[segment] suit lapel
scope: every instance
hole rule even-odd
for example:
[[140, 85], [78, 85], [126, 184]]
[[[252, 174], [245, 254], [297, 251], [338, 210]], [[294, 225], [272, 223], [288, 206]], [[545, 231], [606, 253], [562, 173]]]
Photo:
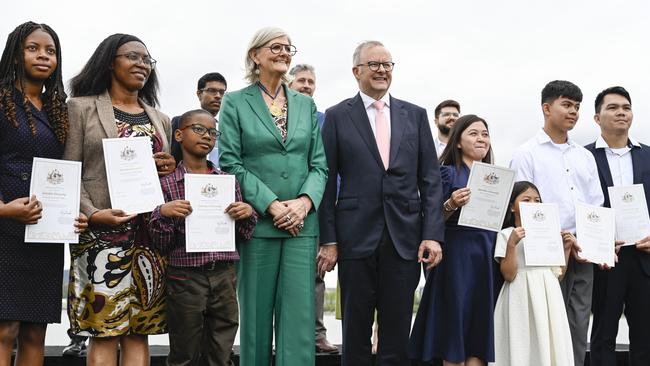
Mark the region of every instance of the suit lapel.
[[288, 113], [287, 111], [288, 124], [287, 139], [286, 137], [285, 145], [289, 144], [296, 131], [298, 123], [300, 123], [299, 116], [301, 115], [301, 111], [305, 103], [300, 103], [296, 93], [285, 86], [285, 95], [287, 96], [288, 104]]
[[596, 159], [598, 169], [601, 176], [604, 180], [607, 187], [613, 186], [613, 180], [609, 166], [606, 156], [605, 148], [595, 148], [594, 153], [595, 161]]
[[406, 124], [407, 112], [402, 104], [402, 103], [391, 97], [390, 99], [391, 127], [391, 131], [389, 167], [394, 163], [400, 146]]
[[369, 120], [362, 100], [359, 94], [348, 103], [349, 108], [348, 112], [352, 123], [358, 131], [377, 163], [383, 171], [384, 166], [380, 156], [374, 135], [371, 129]]
[[633, 168], [633, 184], [642, 184], [641, 173], [643, 165], [644, 167], [644, 162], [642, 160], [641, 151], [641, 147], [632, 146], [631, 152]]
[[271, 115], [266, 105], [256, 84], [254, 84], [246, 88], [245, 93], [245, 98], [247, 102], [253, 111], [261, 122], [267, 129], [276, 139], [281, 145], [283, 145], [281, 136], [274, 123]]
[[107, 90], [96, 99], [96, 105], [100, 121], [103, 128], [108, 138], [117, 138], [118, 136], [117, 126], [115, 121], [115, 117], [111, 100]]

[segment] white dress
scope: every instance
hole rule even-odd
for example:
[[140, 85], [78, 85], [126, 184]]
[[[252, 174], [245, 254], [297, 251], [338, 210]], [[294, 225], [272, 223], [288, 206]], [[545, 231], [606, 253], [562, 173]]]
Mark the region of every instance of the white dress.
[[[525, 238], [516, 245], [517, 275], [512, 282], [505, 282], [499, 295], [494, 312], [495, 346], [495, 362], [490, 365], [503, 366], [574, 366], [571, 336], [564, 303], [558, 279], [561, 269], [557, 267], [526, 267], [523, 247]], [[514, 228], [510, 227], [502, 230], [497, 236], [494, 259], [498, 262], [505, 257], [508, 239]]]

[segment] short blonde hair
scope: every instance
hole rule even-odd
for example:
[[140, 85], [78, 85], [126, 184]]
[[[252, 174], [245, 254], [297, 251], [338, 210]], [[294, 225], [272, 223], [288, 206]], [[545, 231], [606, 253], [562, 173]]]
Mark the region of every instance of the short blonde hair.
[[[248, 46], [245, 57], [245, 80], [252, 84], [259, 80], [259, 75], [255, 73], [257, 66], [251, 57], [251, 52], [255, 51], [273, 39], [280, 37], [287, 37], [287, 38], [291, 44], [291, 39], [285, 31], [276, 27], [266, 27], [257, 31], [253, 36]], [[288, 78], [285, 74], [282, 78], [284, 82], [288, 82]]]

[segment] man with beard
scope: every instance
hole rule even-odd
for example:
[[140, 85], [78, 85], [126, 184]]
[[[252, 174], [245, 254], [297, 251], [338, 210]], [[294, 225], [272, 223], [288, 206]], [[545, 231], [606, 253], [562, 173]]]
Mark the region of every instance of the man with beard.
[[[317, 353], [338, 353], [338, 348], [329, 342], [326, 334], [327, 330], [323, 322], [324, 310], [324, 298], [325, 288], [324, 277], [325, 273], [321, 274], [317, 270], [315, 276], [315, 317], [316, 321], [315, 328], [315, 347]], [[288, 85], [291, 89], [308, 96], [313, 97], [316, 88], [315, 71], [312, 65], [304, 64], [298, 64], [292, 68], [289, 72], [291, 79]], [[319, 125], [322, 129], [324, 118], [324, 113], [316, 111]], [[328, 248], [323, 248], [319, 251], [319, 255], [324, 255]]]
[[[217, 129], [218, 125], [217, 115], [221, 107], [221, 101], [227, 89], [227, 83], [225, 78], [218, 72], [204, 74], [198, 81], [196, 94], [199, 100], [201, 108], [209, 112], [215, 117]], [[172, 138], [171, 153], [174, 157], [177, 163], [182, 160], [182, 154], [179, 143]], [[214, 148], [208, 155], [208, 159], [218, 167], [219, 162], [218, 145], [218, 139]], [[171, 122], [172, 132], [176, 130], [179, 126], [180, 116], [175, 116]]]
[[451, 100], [445, 100], [436, 107], [434, 111], [435, 119], [434, 118], [435, 124], [438, 130], [438, 135], [434, 140], [437, 155], [440, 156], [447, 144], [451, 128], [452, 128], [456, 121], [460, 116], [460, 105], [457, 101]]

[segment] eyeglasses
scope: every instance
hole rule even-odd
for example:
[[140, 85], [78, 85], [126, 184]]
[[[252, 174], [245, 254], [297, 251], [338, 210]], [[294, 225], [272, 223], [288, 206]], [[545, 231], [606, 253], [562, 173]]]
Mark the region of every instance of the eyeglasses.
[[362, 66], [367, 66], [371, 71], [375, 72], [379, 71], [381, 66], [383, 66], [383, 67], [386, 72], [391, 72], [394, 67], [395, 63], [393, 62], [379, 62], [371, 61], [364, 64], [358, 64], [356, 65], [357, 67]]
[[144, 55], [134, 52], [128, 52], [130, 53], [121, 54], [117, 54], [115, 55], [116, 57], [121, 56], [125, 57], [132, 62], [137, 64], [141, 62], [143, 64], [152, 68], [152, 70], [155, 66], [157, 62], [156, 60], [152, 58], [148, 55]]
[[460, 113], [456, 112], [442, 112], [441, 114], [440, 112], [440, 117], [446, 118], [447, 117], [453, 117], [457, 118], [460, 117]]
[[297, 50], [295, 46], [291, 45], [284, 44], [278, 43], [274, 43], [269, 46], [264, 46], [259, 48], [269, 48], [272, 54], [280, 54], [284, 49], [284, 51], [292, 56], [296, 54]]
[[215, 140], [219, 138], [221, 134], [216, 128], [206, 128], [205, 126], [198, 124], [192, 124], [190, 125], [189, 125], [179, 129], [181, 131], [187, 128], [191, 128], [191, 130], [195, 133], [200, 136], [204, 136], [206, 132], [208, 133], [210, 138], [215, 139]]
[[226, 89], [212, 88], [202, 88], [204, 89], [199, 89], [199, 90], [208, 94], [212, 96], [221, 95], [221, 96], [225, 95]]

